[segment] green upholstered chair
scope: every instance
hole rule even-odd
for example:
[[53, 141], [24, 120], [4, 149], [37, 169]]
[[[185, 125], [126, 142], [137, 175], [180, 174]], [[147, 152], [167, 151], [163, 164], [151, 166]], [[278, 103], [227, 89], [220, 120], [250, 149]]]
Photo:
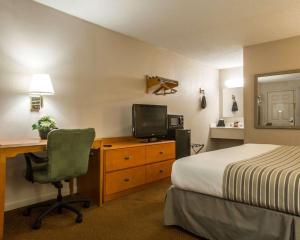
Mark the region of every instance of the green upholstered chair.
[[35, 182], [42, 184], [53, 184], [58, 190], [57, 199], [55, 203], [40, 203], [27, 207], [23, 215], [30, 215], [32, 208], [49, 207], [39, 215], [32, 226], [35, 230], [41, 227], [42, 220], [52, 211], [56, 210], [60, 213], [62, 213], [62, 209], [67, 209], [77, 214], [76, 220], [77, 224], [82, 222], [82, 215], [80, 211], [70, 204], [77, 203], [83, 203], [84, 207], [89, 207], [90, 203], [90, 200], [86, 198], [74, 199], [63, 199], [61, 191], [63, 186], [62, 181], [69, 181], [74, 178], [81, 176], [87, 173], [88, 169], [89, 158], [91, 153], [91, 149], [95, 136], [95, 130], [91, 128], [86, 129], [60, 129], [51, 131], [48, 135], [47, 150], [47, 157], [43, 158], [37, 156], [31, 153], [26, 153], [25, 156], [27, 168], [26, 171], [26, 179], [34, 183]]

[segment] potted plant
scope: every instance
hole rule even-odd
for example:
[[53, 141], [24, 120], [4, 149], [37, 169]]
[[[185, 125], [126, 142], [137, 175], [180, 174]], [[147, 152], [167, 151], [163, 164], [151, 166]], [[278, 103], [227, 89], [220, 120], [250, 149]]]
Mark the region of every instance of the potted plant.
[[49, 116], [43, 116], [42, 118], [38, 120], [38, 122], [32, 125], [32, 129], [34, 130], [38, 130], [41, 139], [47, 139], [48, 133], [53, 130], [57, 128], [55, 119]]

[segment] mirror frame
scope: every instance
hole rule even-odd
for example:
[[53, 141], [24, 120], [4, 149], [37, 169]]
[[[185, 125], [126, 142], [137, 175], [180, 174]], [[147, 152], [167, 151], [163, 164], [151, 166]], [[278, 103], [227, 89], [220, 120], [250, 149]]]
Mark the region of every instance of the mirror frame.
[[260, 126], [258, 124], [258, 107], [257, 103], [258, 95], [258, 79], [259, 77], [270, 76], [287, 74], [296, 73], [300, 73], [300, 69], [296, 69], [292, 70], [288, 70], [275, 72], [264, 73], [260, 74], [255, 74], [254, 79], [254, 128], [257, 129], [292, 129], [290, 130], [300, 129], [300, 125], [298, 126], [288, 127], [287, 125], [286, 127], [282, 126], [276, 127], [278, 126], [268, 126], [270, 127]]

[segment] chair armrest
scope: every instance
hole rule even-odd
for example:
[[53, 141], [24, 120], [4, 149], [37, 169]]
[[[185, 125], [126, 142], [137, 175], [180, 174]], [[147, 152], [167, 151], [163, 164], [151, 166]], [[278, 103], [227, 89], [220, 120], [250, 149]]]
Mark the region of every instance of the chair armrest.
[[35, 155], [32, 153], [26, 153], [24, 154], [26, 161], [26, 173], [25, 178], [29, 181], [33, 182], [33, 171], [32, 162], [34, 162], [36, 164], [40, 164], [48, 162], [48, 159], [46, 158], [39, 157]]
[[[26, 160], [28, 158], [29, 159], [33, 162], [37, 164], [44, 163], [48, 162], [48, 158], [46, 156], [45, 158], [41, 157], [38, 156], [32, 153], [26, 153], [25, 156]], [[26, 157], [27, 155], [27, 158]]]

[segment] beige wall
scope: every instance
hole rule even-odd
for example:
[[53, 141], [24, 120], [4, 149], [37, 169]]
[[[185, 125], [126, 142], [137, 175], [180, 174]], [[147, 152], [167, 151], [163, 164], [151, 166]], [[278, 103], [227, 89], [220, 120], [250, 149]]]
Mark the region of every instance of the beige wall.
[[282, 144], [293, 145], [300, 145], [300, 130], [283, 130], [261, 129], [254, 129], [254, 75], [256, 74], [289, 70], [296, 69], [300, 69], [300, 36], [291, 38], [257, 45], [249, 46], [244, 48], [244, 69], [245, 89], [244, 93], [245, 97], [245, 125], [246, 129], [245, 134], [245, 142]]
[[[236, 121], [238, 121], [242, 123], [244, 122], [243, 114], [243, 91], [242, 93], [240, 87], [238, 91], [239, 93], [235, 95], [239, 95], [240, 99], [242, 99], [237, 101], [239, 110], [238, 114], [233, 114], [236, 116], [232, 117], [224, 117], [223, 112], [223, 90], [225, 89], [230, 91], [234, 89], [237, 90], [237, 88], [233, 88], [229, 89], [226, 88], [225, 83], [227, 80], [231, 80], [233, 79], [237, 80], [239, 79], [243, 79], [243, 67], [235, 67], [233, 68], [219, 69], [219, 118], [223, 118], [227, 126]], [[243, 144], [243, 140], [223, 139], [210, 139], [210, 143], [208, 147], [207, 151], [211, 151], [241, 145]], [[232, 104], [231, 95], [232, 94], [224, 94], [228, 96], [225, 98], [229, 101], [229, 105]]]
[[[243, 98], [242, 100], [237, 102], [238, 103], [239, 111], [235, 113], [233, 113], [234, 117], [225, 117], [223, 114], [223, 103], [224, 105], [223, 98], [223, 90], [226, 89], [225, 82], [228, 80], [237, 79], [235, 80], [242, 79], [243, 79], [243, 67], [233, 67], [235, 68], [220, 69], [219, 72], [219, 84], [220, 88], [219, 90], [220, 102], [219, 106], [220, 110], [220, 118], [224, 118], [226, 124], [229, 124], [235, 121], [238, 121], [243, 122], [244, 120], [243, 116], [244, 116], [244, 107]], [[243, 97], [243, 95], [241, 92], [240, 96]], [[232, 102], [230, 98], [229, 101], [231, 101]]]
[[[219, 115], [218, 86], [218, 71], [200, 64], [196, 61], [168, 51], [160, 49], [134, 39], [94, 25], [43, 6], [28, 0], [1, 0], [0, 5], [0, 128], [0, 139], [8, 139], [38, 137], [37, 133], [31, 131], [31, 124], [44, 114], [49, 114], [56, 118], [60, 128], [85, 127], [95, 127], [98, 137], [131, 135], [131, 104], [136, 103], [167, 104], [169, 113], [184, 114], [186, 128], [192, 129], [192, 141], [198, 143], [204, 143], [208, 142], [209, 123], [217, 120]], [[51, 186], [42, 186], [26, 182], [23, 177], [25, 167], [24, 160], [20, 157], [8, 160], [7, 173], [6, 209], [18, 207], [33, 202], [52, 197], [55, 191]], [[39, 113], [30, 113], [29, 108], [29, 97], [27, 92], [31, 74], [37, 72], [45, 72], [51, 75], [56, 94], [45, 98], [45, 108]], [[179, 80], [180, 85], [177, 94], [165, 96], [157, 96], [145, 93], [145, 74], [162, 76], [168, 78]], [[201, 110], [199, 104], [200, 96], [199, 87], [205, 88], [208, 106], [205, 110]]]

